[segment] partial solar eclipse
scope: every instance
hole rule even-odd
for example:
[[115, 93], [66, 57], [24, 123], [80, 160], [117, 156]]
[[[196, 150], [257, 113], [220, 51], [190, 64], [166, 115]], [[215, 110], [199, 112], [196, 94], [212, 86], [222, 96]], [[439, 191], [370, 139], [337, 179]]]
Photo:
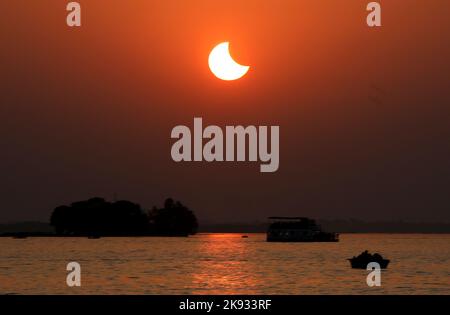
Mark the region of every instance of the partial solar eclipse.
[[250, 67], [241, 65], [234, 61], [230, 54], [229, 49], [229, 42], [223, 42], [214, 47], [210, 53], [208, 61], [211, 72], [219, 79], [229, 81], [236, 80], [244, 76], [248, 71]]

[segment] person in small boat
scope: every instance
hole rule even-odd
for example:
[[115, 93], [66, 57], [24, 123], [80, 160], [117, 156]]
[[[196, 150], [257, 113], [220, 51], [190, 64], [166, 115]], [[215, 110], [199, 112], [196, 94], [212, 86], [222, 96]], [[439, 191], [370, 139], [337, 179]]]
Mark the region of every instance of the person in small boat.
[[358, 257], [354, 257], [356, 258], [366, 260], [372, 257], [371, 253], [370, 255], [368, 251], [369, 250], [365, 250], [365, 251], [361, 253]]
[[373, 255], [368, 252], [368, 249], [361, 253], [361, 254], [356, 257], [353, 257], [359, 260], [368, 261], [368, 260], [379, 261], [383, 260], [383, 257], [378, 253], [373, 254]]
[[367, 264], [371, 262], [376, 262], [380, 264], [381, 268], [387, 268], [388, 263], [389, 265], [389, 260], [384, 259], [379, 253], [371, 254], [366, 250], [359, 255], [355, 256], [351, 259], [349, 259], [351, 263], [352, 268], [366, 268]]
[[383, 258], [380, 254], [376, 253], [372, 255], [372, 256], [375, 261], [379, 261], [383, 260]]

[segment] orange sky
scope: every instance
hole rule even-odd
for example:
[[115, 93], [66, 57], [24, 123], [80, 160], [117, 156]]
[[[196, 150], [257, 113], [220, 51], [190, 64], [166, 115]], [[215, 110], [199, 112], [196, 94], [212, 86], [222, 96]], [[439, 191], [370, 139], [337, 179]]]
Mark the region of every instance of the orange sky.
[[[448, 167], [449, 107], [450, 41], [448, 35], [450, 2], [443, 0], [382, 1], [382, 29], [369, 29], [365, 23], [367, 0], [344, 1], [330, 0], [189, 1], [101, 0], [82, 1], [82, 28], [70, 30], [65, 23], [65, 1], [55, 0], [27, 1], [1, 1], [0, 9], [4, 16], [0, 22], [1, 52], [1, 144], [6, 155], [0, 169], [4, 175], [0, 188], [8, 196], [4, 202], [11, 211], [0, 214], [0, 221], [30, 218], [45, 219], [54, 206], [94, 195], [110, 198], [115, 193], [149, 207], [169, 194], [184, 201], [207, 220], [233, 220], [238, 213], [244, 220], [263, 218], [267, 215], [300, 214], [322, 217], [351, 217], [378, 218], [387, 213], [395, 218], [432, 219], [448, 215], [444, 206], [449, 201], [444, 184], [450, 182]], [[191, 124], [194, 116], [203, 117], [206, 124], [281, 125], [280, 171], [262, 176], [257, 170], [258, 165], [208, 164], [174, 164], [170, 157], [170, 130], [177, 124]], [[239, 63], [251, 66], [250, 72], [240, 81], [221, 82], [210, 73], [207, 62], [209, 51], [220, 41], [230, 41], [232, 55]], [[427, 186], [430, 181], [436, 184], [432, 189]]]

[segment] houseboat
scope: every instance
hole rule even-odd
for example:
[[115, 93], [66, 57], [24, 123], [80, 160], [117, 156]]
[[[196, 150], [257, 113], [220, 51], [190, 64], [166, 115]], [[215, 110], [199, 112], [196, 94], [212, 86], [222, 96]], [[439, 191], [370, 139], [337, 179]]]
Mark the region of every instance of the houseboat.
[[270, 223], [267, 232], [267, 241], [270, 242], [338, 242], [340, 236], [336, 233], [331, 233], [322, 231], [320, 226], [314, 220], [304, 217], [269, 217]]

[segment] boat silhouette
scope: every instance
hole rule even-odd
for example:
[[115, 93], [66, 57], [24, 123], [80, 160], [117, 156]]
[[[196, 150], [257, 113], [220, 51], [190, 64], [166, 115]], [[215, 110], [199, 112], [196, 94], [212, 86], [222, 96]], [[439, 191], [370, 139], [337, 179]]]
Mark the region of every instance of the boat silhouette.
[[336, 233], [331, 233], [322, 231], [320, 226], [314, 220], [304, 217], [268, 217], [272, 222], [269, 226], [267, 233], [267, 241], [270, 242], [339, 242], [339, 235]]
[[386, 269], [390, 261], [391, 260], [385, 259], [378, 253], [372, 254], [371, 254], [366, 250], [359, 255], [352, 258], [346, 260], [349, 260], [352, 268], [357, 269], [366, 269], [368, 264], [372, 262], [378, 263], [379, 264], [381, 269]]

